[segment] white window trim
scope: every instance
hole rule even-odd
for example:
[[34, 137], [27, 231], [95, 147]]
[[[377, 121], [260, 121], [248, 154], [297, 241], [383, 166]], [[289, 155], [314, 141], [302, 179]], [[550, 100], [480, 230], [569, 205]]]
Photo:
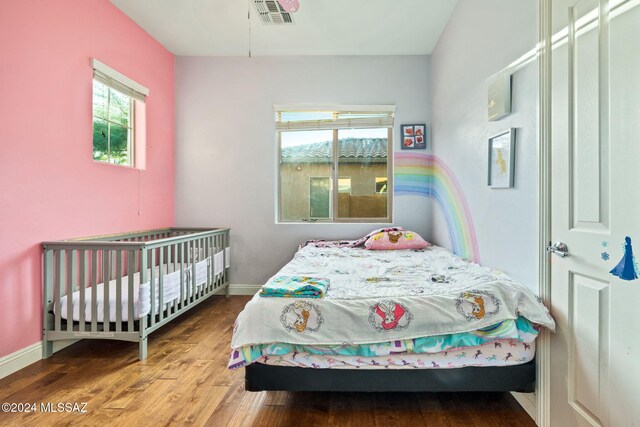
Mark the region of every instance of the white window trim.
[[112, 88], [141, 102], [145, 102], [145, 98], [149, 95], [149, 89], [137, 82], [94, 58], [92, 60], [92, 65], [94, 72], [94, 78]]

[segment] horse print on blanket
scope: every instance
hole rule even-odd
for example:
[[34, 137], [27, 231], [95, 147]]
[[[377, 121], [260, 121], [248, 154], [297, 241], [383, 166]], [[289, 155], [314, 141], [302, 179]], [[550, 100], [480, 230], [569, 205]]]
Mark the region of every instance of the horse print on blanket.
[[501, 303], [499, 299], [493, 294], [487, 291], [473, 290], [461, 292], [458, 298], [455, 299], [455, 304], [457, 311], [469, 321], [476, 320], [480, 320], [485, 318], [489, 318], [498, 313]]
[[304, 301], [297, 301], [284, 307], [280, 319], [283, 326], [288, 332], [307, 333], [317, 332], [324, 321], [324, 319], [317, 305]]
[[383, 300], [370, 307], [369, 319], [369, 323], [379, 332], [395, 330], [401, 330], [407, 328], [414, 317], [407, 307], [402, 304], [389, 300]]

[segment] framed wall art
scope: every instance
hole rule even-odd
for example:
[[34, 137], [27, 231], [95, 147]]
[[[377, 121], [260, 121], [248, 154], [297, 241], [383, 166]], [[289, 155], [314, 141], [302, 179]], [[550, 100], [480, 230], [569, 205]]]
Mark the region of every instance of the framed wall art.
[[488, 139], [488, 186], [493, 189], [508, 188], [512, 188], [514, 184], [515, 152], [516, 128], [512, 128]]
[[493, 79], [493, 80], [488, 87], [488, 121], [496, 121], [510, 114], [512, 101], [511, 98], [511, 74], [502, 74]]
[[408, 124], [406, 125], [401, 125], [401, 147], [403, 150], [410, 149], [425, 149], [427, 146], [427, 128], [425, 124]]

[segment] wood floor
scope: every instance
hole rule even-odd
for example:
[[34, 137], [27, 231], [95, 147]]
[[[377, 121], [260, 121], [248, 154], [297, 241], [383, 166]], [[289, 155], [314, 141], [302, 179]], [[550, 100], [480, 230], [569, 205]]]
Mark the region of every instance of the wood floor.
[[[341, 426], [535, 426], [533, 422], [509, 393], [385, 393], [300, 393], [272, 392], [250, 393], [244, 391], [243, 370], [229, 371], [226, 367], [233, 321], [250, 297], [215, 297], [149, 336], [149, 358], [143, 362], [137, 361], [138, 347], [135, 343], [100, 341], [86, 341], [76, 344], [0, 381], [0, 402], [23, 403], [37, 403], [39, 412], [26, 414], [0, 413], [0, 426], [94, 425], [99, 426], [117, 425], [122, 426], [200, 425], [320, 426], [332, 425]], [[40, 403], [87, 403], [85, 414], [40, 412]]]

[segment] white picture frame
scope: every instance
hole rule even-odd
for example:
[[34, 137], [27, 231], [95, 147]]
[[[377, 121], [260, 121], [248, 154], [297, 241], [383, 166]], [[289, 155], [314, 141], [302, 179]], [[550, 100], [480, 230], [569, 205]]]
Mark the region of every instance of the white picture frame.
[[488, 139], [488, 186], [493, 189], [514, 188], [515, 164], [515, 151], [516, 131], [515, 127], [502, 132]]

